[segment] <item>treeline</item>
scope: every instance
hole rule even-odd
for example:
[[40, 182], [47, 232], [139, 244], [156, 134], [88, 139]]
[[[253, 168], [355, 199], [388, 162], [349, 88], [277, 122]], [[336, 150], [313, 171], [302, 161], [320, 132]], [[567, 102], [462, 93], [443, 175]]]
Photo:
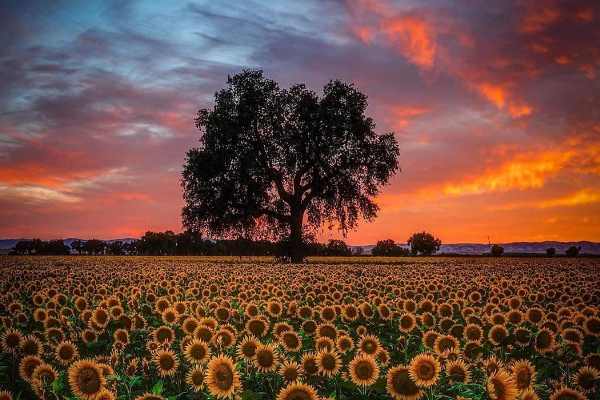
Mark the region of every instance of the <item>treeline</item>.
[[[266, 240], [234, 239], [225, 239], [215, 240], [202, 238], [199, 233], [188, 231], [177, 234], [172, 231], [158, 232], [147, 231], [140, 239], [128, 241], [76, 240], [71, 243], [70, 247], [64, 244], [62, 240], [45, 241], [38, 239], [18, 241], [10, 254], [25, 255], [66, 255], [70, 254], [91, 255], [148, 255], [152, 256], [171, 255], [246, 256], [285, 256], [289, 254], [288, 243], [284, 241], [276, 242]], [[428, 232], [420, 232], [412, 235], [407, 241], [407, 245], [400, 244], [391, 239], [378, 241], [371, 251], [371, 255], [380, 257], [429, 256], [439, 251], [441, 241]], [[350, 256], [363, 254], [363, 249], [359, 247], [352, 249], [343, 240], [331, 240], [326, 243], [312, 242], [304, 243], [303, 253], [307, 256]], [[502, 246], [494, 244], [486, 255], [501, 256], [505, 254]], [[581, 248], [572, 246], [565, 251], [567, 257], [574, 257], [579, 255]], [[556, 248], [547, 248], [546, 255], [551, 257], [557, 255]]]
[[[171, 231], [159, 232], [148, 231], [139, 240], [125, 241], [107, 241], [92, 239], [86, 241], [76, 240], [71, 243], [70, 247], [64, 244], [62, 240], [45, 241], [38, 239], [18, 241], [12, 250], [10, 254], [23, 255], [65, 255], [70, 254], [93, 255], [149, 255], [153, 256], [170, 255], [260, 256], [282, 256], [286, 254], [286, 243], [263, 240], [235, 239], [225, 239], [215, 240], [202, 238], [200, 234], [188, 231], [177, 234]], [[355, 252], [342, 240], [331, 240], [327, 243], [305, 243], [305, 254], [309, 256], [349, 256], [362, 253], [362, 248]]]

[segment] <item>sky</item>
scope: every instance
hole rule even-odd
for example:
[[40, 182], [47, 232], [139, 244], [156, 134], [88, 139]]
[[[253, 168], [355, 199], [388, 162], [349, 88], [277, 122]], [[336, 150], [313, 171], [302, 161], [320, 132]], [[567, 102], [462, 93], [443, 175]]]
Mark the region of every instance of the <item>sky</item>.
[[[212, 105], [215, 91], [223, 87], [228, 76], [247, 68], [259, 68], [283, 87], [302, 82], [317, 92], [332, 78], [352, 82], [369, 97], [368, 114], [374, 118], [379, 133], [394, 131], [400, 147], [400, 171], [375, 199], [381, 209], [377, 220], [362, 223], [344, 239], [351, 244], [370, 244], [387, 237], [403, 243], [413, 231], [429, 230], [446, 243], [600, 239], [600, 1], [537, 1], [418, 0], [188, 1], [53, 1], [3, 0], [0, 11], [0, 238], [136, 237], [148, 230], [182, 230], [180, 176], [186, 151], [198, 144], [199, 134], [192, 121], [197, 110]], [[336, 231], [321, 230], [322, 240], [341, 237]]]

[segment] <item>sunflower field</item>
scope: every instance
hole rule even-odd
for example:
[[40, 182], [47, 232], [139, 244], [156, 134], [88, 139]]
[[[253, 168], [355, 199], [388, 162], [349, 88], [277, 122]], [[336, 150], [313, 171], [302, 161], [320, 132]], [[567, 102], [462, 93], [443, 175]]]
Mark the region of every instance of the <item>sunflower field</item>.
[[288, 265], [186, 258], [136, 257], [4, 257], [0, 259], [0, 399], [101, 400], [271, 399], [284, 400], [350, 399], [476, 399], [519, 400], [600, 399], [600, 267], [595, 259], [491, 258], [433, 258], [418, 262], [386, 263], [343, 263]]

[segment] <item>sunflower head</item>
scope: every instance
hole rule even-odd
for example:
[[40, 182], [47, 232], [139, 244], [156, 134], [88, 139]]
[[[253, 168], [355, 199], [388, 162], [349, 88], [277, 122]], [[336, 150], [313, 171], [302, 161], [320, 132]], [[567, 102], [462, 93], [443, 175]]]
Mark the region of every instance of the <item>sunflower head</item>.
[[435, 384], [439, 378], [440, 368], [440, 363], [433, 355], [426, 353], [422, 353], [413, 358], [409, 367], [411, 379], [419, 386], [429, 387]]
[[307, 384], [294, 382], [289, 384], [284, 388], [280, 392], [277, 397], [277, 400], [318, 400], [319, 398], [315, 389]]
[[350, 363], [348, 368], [351, 380], [353, 383], [359, 386], [369, 386], [374, 384], [378, 379], [380, 370], [376, 362], [375, 358], [367, 354], [362, 353], [356, 356]]
[[223, 398], [232, 397], [235, 392], [241, 387], [239, 375], [235, 369], [233, 361], [230, 357], [223, 355], [214, 357], [208, 362], [205, 380], [209, 393], [216, 397]]
[[87, 400], [92, 400], [104, 388], [106, 381], [101, 368], [97, 362], [83, 359], [74, 363], [69, 367], [68, 374], [68, 379], [71, 390], [77, 397]]
[[413, 380], [410, 374], [408, 366], [400, 365], [392, 368], [388, 371], [386, 389], [388, 394], [395, 400], [417, 400], [421, 398], [423, 393], [422, 391]]
[[500, 369], [489, 376], [486, 383], [488, 396], [493, 400], [516, 400], [518, 393], [518, 389], [513, 377], [508, 372], [503, 369]]

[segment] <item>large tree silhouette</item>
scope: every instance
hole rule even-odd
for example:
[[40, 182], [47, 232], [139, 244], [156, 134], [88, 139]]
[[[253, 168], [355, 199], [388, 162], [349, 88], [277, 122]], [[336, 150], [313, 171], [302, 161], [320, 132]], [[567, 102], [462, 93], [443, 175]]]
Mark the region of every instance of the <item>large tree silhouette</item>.
[[378, 208], [372, 199], [398, 168], [398, 146], [393, 134], [376, 135], [374, 121], [365, 115], [368, 98], [352, 85], [335, 80], [327, 83], [320, 97], [300, 83], [284, 90], [273, 81], [264, 77], [262, 71], [247, 70], [228, 78], [227, 87], [217, 92], [213, 109], [200, 109], [195, 121], [202, 134], [199, 147], [188, 151], [182, 175], [182, 183], [185, 205], [182, 212], [183, 224], [188, 229], [226, 237], [253, 236], [260, 233], [284, 239], [288, 244], [288, 254], [294, 262], [302, 261], [304, 227], [315, 228], [327, 222], [345, 232], [355, 226], [359, 218], [370, 220], [376, 216]]

